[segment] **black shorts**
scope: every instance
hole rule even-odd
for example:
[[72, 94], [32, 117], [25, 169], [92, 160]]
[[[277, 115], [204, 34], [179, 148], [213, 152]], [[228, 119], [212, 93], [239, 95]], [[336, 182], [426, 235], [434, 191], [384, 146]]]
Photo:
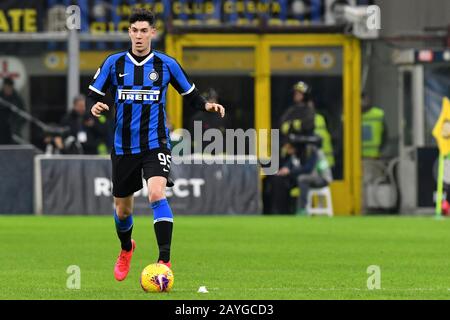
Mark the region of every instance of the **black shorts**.
[[138, 154], [128, 155], [116, 155], [113, 150], [111, 154], [112, 166], [112, 173], [113, 193], [114, 197], [124, 198], [129, 196], [143, 188], [143, 177], [146, 181], [150, 178], [156, 176], [161, 176], [167, 179], [170, 173], [171, 157], [171, 150], [164, 148], [159, 148]]

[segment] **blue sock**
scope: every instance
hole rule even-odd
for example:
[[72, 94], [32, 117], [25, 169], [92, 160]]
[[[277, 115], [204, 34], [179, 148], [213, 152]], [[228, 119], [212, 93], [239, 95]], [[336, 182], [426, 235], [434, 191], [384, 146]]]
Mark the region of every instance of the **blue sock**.
[[124, 220], [120, 220], [118, 216], [117, 215], [116, 211], [114, 211], [114, 217], [117, 234], [120, 240], [121, 244], [122, 250], [130, 251], [132, 248], [131, 236], [133, 227], [133, 219], [132, 215], [130, 215]]
[[162, 199], [151, 203], [151, 208], [153, 209], [154, 217], [154, 223], [161, 222], [159, 221], [164, 221], [173, 222], [173, 215], [167, 199]]
[[173, 227], [173, 215], [167, 199], [163, 199], [151, 203], [151, 208], [153, 209], [154, 219], [154, 229], [159, 249], [159, 256], [158, 261], [169, 262], [170, 260], [170, 254], [171, 242]]

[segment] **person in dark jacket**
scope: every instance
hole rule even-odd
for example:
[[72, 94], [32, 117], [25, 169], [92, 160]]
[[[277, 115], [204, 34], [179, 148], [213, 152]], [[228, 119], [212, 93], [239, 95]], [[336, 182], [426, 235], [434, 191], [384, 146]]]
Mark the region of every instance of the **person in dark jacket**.
[[300, 81], [293, 86], [293, 100], [294, 104], [285, 111], [281, 117], [280, 122], [280, 132], [282, 141], [281, 142], [285, 148], [288, 143], [288, 135], [292, 134], [299, 135], [313, 135], [315, 127], [315, 112], [312, 101], [311, 94], [311, 88], [307, 83]]
[[[296, 148], [290, 141], [289, 136], [313, 136], [315, 128], [315, 112], [311, 95], [311, 87], [303, 81], [299, 81], [293, 85], [293, 105], [288, 108], [280, 118], [280, 163], [284, 166], [296, 152]], [[278, 175], [268, 177], [264, 179], [263, 188], [264, 208], [265, 213], [274, 214], [287, 214], [292, 213], [294, 207], [290, 193], [293, 186], [292, 181], [286, 177]]]
[[[0, 104], [0, 144], [13, 144], [13, 133], [21, 137], [21, 132], [24, 122], [25, 121], [12, 112], [11, 109], [1, 103]], [[13, 105], [19, 109], [24, 111], [24, 103], [22, 99], [15, 89], [14, 86], [14, 80], [10, 78], [5, 78], [0, 92], [0, 98], [8, 103]]]
[[332, 175], [330, 167], [324, 153], [320, 148], [322, 140], [319, 136], [296, 137], [304, 141], [295, 142], [295, 153], [293, 154], [279, 171], [277, 175], [280, 177], [284, 177], [289, 180], [291, 185], [297, 184], [300, 192], [297, 200], [296, 211], [297, 215], [302, 215], [307, 214], [306, 210], [308, 193], [311, 188], [322, 188], [328, 185], [332, 182]]
[[[90, 116], [86, 111], [86, 100], [83, 94], [74, 98], [72, 110], [67, 114], [64, 117], [61, 123], [62, 126], [69, 127], [69, 132], [68, 139], [66, 136], [65, 142], [72, 141], [82, 146], [82, 154], [98, 154], [98, 144], [102, 141], [102, 137], [106, 134], [100, 125], [99, 121]], [[71, 150], [70, 146], [65, 145], [65, 148]]]
[[10, 120], [11, 122], [11, 110], [7, 107], [0, 101], [0, 145], [3, 145], [12, 144], [12, 134]]

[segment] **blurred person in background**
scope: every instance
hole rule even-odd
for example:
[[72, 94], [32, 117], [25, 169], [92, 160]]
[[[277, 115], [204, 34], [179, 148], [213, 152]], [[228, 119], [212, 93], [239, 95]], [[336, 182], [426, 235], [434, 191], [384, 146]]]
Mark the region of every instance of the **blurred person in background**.
[[[69, 150], [77, 150], [70, 146], [74, 143], [78, 143], [81, 147], [81, 153], [86, 154], [98, 154], [100, 145], [105, 145], [106, 141], [107, 129], [105, 125], [106, 121], [106, 117], [95, 119], [86, 112], [86, 100], [84, 95], [80, 95], [74, 98], [72, 109], [66, 114], [62, 120], [61, 125], [69, 128], [69, 132], [68, 137], [65, 138], [64, 143], [64, 147]], [[104, 151], [99, 153], [107, 154], [107, 150]]]
[[[306, 210], [308, 193], [311, 188], [322, 188], [328, 186], [332, 181], [332, 173], [326, 157], [321, 148], [322, 140], [319, 136], [302, 136], [290, 135], [290, 142], [294, 147], [294, 151], [279, 171], [277, 176], [286, 180], [286, 184], [292, 186], [297, 186], [299, 194], [294, 195], [297, 197], [296, 210], [296, 215], [303, 215], [307, 214]], [[286, 197], [279, 193], [280, 189], [274, 188], [274, 199]]]
[[370, 201], [374, 196], [369, 187], [381, 179], [386, 175], [386, 168], [383, 159], [381, 159], [383, 151], [387, 138], [387, 133], [385, 121], [384, 111], [380, 108], [373, 105], [370, 96], [364, 91], [361, 96], [361, 121], [362, 148], [361, 152], [363, 169], [362, 176], [362, 187], [363, 185], [362, 200], [363, 208], [368, 208]]
[[[282, 115], [280, 119], [280, 163], [283, 168], [285, 162], [290, 162], [290, 157], [295, 155], [296, 150], [289, 140], [289, 135], [302, 136], [310, 136], [314, 135], [315, 125], [315, 112], [311, 94], [311, 86], [300, 80], [292, 86], [292, 95], [293, 103]], [[274, 176], [268, 176], [264, 179], [263, 186], [264, 212], [268, 214], [289, 214], [293, 212], [294, 205], [292, 201], [291, 193], [291, 189], [295, 187], [291, 180], [282, 175], [276, 175]]]
[[387, 132], [385, 122], [384, 111], [380, 108], [372, 105], [370, 97], [367, 93], [362, 93], [362, 157], [366, 159], [379, 159], [382, 154], [382, 150], [386, 142]]
[[7, 145], [12, 144], [12, 134], [10, 120], [12, 111], [0, 102], [0, 145]]
[[[0, 106], [0, 144], [13, 144], [13, 135], [22, 136], [21, 132], [25, 121], [21, 117], [17, 115], [5, 106]], [[24, 104], [23, 100], [14, 87], [14, 80], [10, 78], [5, 78], [0, 92], [0, 98], [22, 110], [24, 110]]]
[[[69, 143], [70, 140], [65, 142], [61, 134], [54, 134], [47, 132], [43, 132], [44, 137], [43, 139], [45, 150], [44, 149], [45, 154], [49, 155], [54, 154], [79, 154], [83, 152], [80, 144]], [[51, 123], [50, 126], [54, 127], [58, 127], [58, 124]], [[67, 148], [66, 145], [70, 145], [70, 148]]]
[[334, 168], [335, 163], [334, 150], [331, 135], [329, 131], [328, 132], [327, 122], [324, 116], [316, 111], [315, 116], [315, 129], [314, 133], [319, 136], [322, 140], [322, 145], [321, 149], [325, 155], [329, 166]]
[[315, 128], [315, 112], [311, 94], [311, 86], [301, 80], [293, 85], [293, 105], [286, 110], [281, 117], [280, 124], [280, 129], [282, 152], [283, 155], [291, 154], [292, 148], [289, 144], [288, 139], [288, 134], [305, 135], [313, 135]]

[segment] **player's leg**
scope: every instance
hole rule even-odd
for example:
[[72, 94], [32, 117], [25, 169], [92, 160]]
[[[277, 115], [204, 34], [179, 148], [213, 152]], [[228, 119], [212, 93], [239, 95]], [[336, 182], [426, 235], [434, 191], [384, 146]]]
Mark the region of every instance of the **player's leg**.
[[133, 196], [129, 196], [124, 198], [120, 198], [114, 197], [114, 217], [116, 229], [117, 234], [120, 241], [122, 250], [128, 251], [132, 251], [132, 241], [131, 237], [133, 228], [133, 218], [132, 214], [134, 201]]
[[173, 216], [172, 211], [166, 197], [165, 191], [170, 170], [170, 165], [171, 161], [170, 150], [166, 149], [156, 149], [158, 150], [153, 150], [145, 156], [143, 163], [144, 177], [147, 180], [150, 206], [153, 210], [154, 222], [154, 229], [159, 249], [159, 254], [158, 261], [161, 261], [170, 267], [170, 253], [173, 228]]
[[129, 271], [132, 256], [136, 245], [132, 239], [133, 221], [132, 213], [133, 211], [133, 194], [142, 188], [141, 160], [139, 156], [129, 155], [119, 156], [112, 154], [111, 158], [112, 162], [113, 191], [114, 201], [114, 218], [117, 234], [121, 244], [121, 250], [115, 265], [114, 272], [116, 280], [121, 281], [125, 279]]
[[154, 229], [159, 249], [159, 254], [158, 261], [161, 261], [167, 264], [170, 260], [170, 255], [171, 243], [173, 228], [173, 215], [169, 204], [166, 198], [165, 191], [167, 179], [164, 177], [157, 176], [149, 178], [148, 180], [149, 200], [154, 216]]
[[114, 197], [114, 217], [117, 235], [121, 244], [121, 249], [114, 268], [114, 275], [116, 280], [121, 281], [125, 279], [129, 272], [132, 258], [136, 245], [132, 238], [133, 222], [133, 218], [132, 214], [133, 208], [133, 195], [121, 198], [117, 197]]

